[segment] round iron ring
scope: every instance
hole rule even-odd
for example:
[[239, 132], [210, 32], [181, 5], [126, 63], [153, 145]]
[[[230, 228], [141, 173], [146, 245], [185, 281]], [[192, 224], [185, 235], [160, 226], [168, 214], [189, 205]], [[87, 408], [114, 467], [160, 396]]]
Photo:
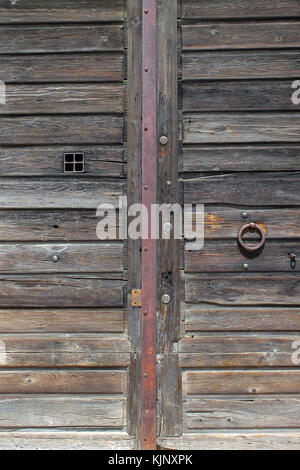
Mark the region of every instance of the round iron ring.
[[[247, 252], [251, 252], [251, 253], [255, 252], [259, 250], [264, 246], [266, 241], [266, 237], [265, 233], [261, 227], [255, 223], [251, 222], [242, 226], [238, 234], [238, 241], [241, 247]], [[254, 230], [260, 234], [261, 238], [260, 242], [255, 245], [249, 245], [244, 242], [243, 239], [244, 234], [250, 230]]]

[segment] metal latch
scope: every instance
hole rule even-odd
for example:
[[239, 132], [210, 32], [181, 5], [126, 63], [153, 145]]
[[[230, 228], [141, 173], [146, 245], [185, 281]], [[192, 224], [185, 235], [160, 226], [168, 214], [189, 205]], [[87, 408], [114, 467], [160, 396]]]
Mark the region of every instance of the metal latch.
[[131, 303], [132, 307], [141, 307], [142, 305], [142, 290], [140, 289], [136, 289], [131, 291]]

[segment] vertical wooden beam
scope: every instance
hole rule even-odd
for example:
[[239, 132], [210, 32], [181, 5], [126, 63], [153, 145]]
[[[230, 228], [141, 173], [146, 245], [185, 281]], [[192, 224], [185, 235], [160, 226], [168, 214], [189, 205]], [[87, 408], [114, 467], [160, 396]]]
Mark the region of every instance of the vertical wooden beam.
[[148, 239], [142, 239], [142, 355], [141, 359], [142, 369], [142, 393], [141, 436], [140, 447], [145, 450], [151, 450], [156, 449], [156, 403], [157, 399], [156, 382], [157, 377], [156, 366], [156, 340], [157, 336], [156, 321], [156, 260], [157, 244], [156, 240], [151, 238], [151, 206], [156, 203], [157, 147], [157, 101], [156, 97], [157, 81], [157, 0], [142, 0], [143, 9], [142, 16], [143, 31], [142, 44], [142, 152], [142, 201], [148, 212], [149, 231]]
[[[141, 151], [142, 139], [142, 17], [142, 4], [140, 0], [128, 0], [127, 4], [128, 36], [127, 71], [128, 99], [127, 114], [128, 130], [127, 134], [128, 160], [128, 206], [142, 202], [142, 195], [141, 191], [142, 183], [141, 169], [142, 165]], [[128, 374], [128, 433], [136, 438], [137, 447], [139, 446], [140, 436], [141, 408], [141, 308], [131, 306], [131, 290], [142, 288], [141, 273], [141, 240], [128, 239], [128, 332], [132, 347], [131, 359]]]
[[[180, 241], [172, 239], [168, 240], [159, 240], [158, 245], [157, 267], [158, 271], [158, 309], [159, 313], [158, 330], [159, 378], [159, 436], [179, 436], [182, 432], [182, 405], [181, 370], [178, 364], [178, 356], [176, 351], [180, 328]], [[177, 62], [177, 0], [158, 0], [158, 79], [158, 137], [166, 136], [168, 140], [165, 145], [158, 143], [158, 204], [179, 204], [178, 153], [178, 100], [177, 95], [178, 85]], [[161, 298], [167, 294], [170, 298], [170, 303], [163, 303]]]

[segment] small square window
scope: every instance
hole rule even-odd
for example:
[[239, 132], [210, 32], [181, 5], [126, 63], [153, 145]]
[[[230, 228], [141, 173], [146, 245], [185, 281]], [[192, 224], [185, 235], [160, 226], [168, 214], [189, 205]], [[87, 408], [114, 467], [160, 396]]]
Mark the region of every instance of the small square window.
[[64, 172], [67, 173], [80, 173], [84, 172], [84, 162], [85, 164], [84, 158], [84, 154], [82, 153], [65, 153], [64, 156]]

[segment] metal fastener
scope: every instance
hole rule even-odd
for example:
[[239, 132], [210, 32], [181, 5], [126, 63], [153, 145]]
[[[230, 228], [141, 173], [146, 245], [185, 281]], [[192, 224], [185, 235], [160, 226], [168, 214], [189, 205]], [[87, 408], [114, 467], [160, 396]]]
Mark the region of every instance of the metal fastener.
[[171, 232], [173, 227], [171, 223], [165, 223], [163, 227], [164, 231], [168, 233], [170, 233]]
[[52, 261], [55, 262], [59, 261], [58, 260], [58, 256], [56, 255], [55, 255], [52, 257]]
[[242, 218], [246, 219], [248, 217], [248, 213], [246, 212], [244, 212], [241, 214]]
[[170, 296], [168, 294], [164, 294], [162, 297], [162, 302], [165, 304], [169, 304], [171, 300]]
[[248, 270], [249, 266], [246, 262], [244, 265], [243, 263], [243, 268], [244, 270]]
[[166, 145], [168, 142], [168, 138], [165, 136], [161, 136], [159, 140], [161, 144], [162, 145]]

